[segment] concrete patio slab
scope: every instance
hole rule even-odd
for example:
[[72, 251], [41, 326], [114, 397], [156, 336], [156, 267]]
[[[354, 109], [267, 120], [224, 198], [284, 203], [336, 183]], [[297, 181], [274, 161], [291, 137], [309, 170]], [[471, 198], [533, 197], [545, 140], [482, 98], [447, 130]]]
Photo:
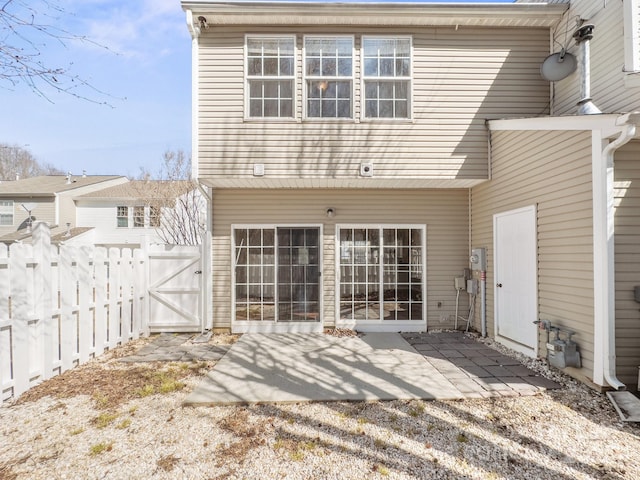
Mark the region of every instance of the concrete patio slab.
[[185, 400], [184, 405], [204, 405], [336, 401], [363, 401], [408, 399], [461, 399], [465, 396], [397, 333], [377, 333], [354, 337], [338, 337], [322, 334], [245, 334], [239, 340]]
[[[559, 385], [523, 367], [515, 374], [501, 363], [512, 364], [514, 360], [458, 332], [429, 334], [368, 333], [357, 337], [338, 337], [322, 334], [244, 334], [217, 363], [214, 368], [186, 399], [184, 405], [206, 405], [338, 401], [409, 400], [414, 399], [436, 400], [532, 395], [549, 388], [559, 388]], [[447, 359], [446, 353], [455, 350], [452, 345], [468, 344], [475, 353], [470, 362], [453, 363], [458, 357]], [[489, 372], [484, 365], [493, 366], [493, 372]], [[433, 346], [434, 350], [426, 349], [427, 344]]]

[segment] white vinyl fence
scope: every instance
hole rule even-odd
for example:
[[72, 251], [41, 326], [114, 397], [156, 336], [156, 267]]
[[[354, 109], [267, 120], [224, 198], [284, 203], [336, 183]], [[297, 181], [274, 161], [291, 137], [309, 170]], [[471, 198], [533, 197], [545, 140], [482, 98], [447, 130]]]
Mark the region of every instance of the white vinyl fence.
[[63, 372], [132, 339], [148, 334], [146, 272], [148, 267], [143, 250], [120, 249], [85, 246], [78, 247], [63, 245], [59, 247], [51, 244], [49, 227], [42, 222], [34, 226], [32, 244], [14, 244], [8, 249], [0, 243], [0, 402], [17, 397], [34, 385]]

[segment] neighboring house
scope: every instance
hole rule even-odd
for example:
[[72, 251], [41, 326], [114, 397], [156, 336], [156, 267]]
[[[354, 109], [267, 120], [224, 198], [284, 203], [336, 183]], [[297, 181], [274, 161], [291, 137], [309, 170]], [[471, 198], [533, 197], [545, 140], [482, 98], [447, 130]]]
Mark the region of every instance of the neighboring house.
[[[75, 197], [78, 226], [93, 227], [94, 243], [101, 245], [134, 247], [142, 245], [147, 241], [151, 243], [176, 243], [177, 239], [173, 235], [182, 228], [192, 228], [188, 223], [194, 220], [197, 227], [204, 222], [203, 216], [206, 211], [206, 205], [200, 194], [192, 183], [187, 181], [131, 181], [108, 188]], [[177, 218], [179, 224], [174, 223]]]
[[72, 228], [76, 226], [76, 211], [73, 197], [126, 182], [128, 178], [121, 176], [91, 175], [74, 176], [69, 175], [47, 175], [12, 181], [0, 181], [0, 235], [13, 234], [19, 230], [27, 229], [29, 225], [29, 210], [31, 214], [31, 222], [42, 221], [65, 228], [68, 222]]
[[[582, 0], [578, 2], [519, 2], [512, 4], [466, 4], [182, 1], [193, 38], [194, 178], [211, 190], [213, 328], [244, 332], [314, 332], [329, 327], [349, 327], [364, 331], [418, 331], [454, 327], [472, 306], [472, 327], [531, 357], [546, 355], [547, 334], [532, 322], [542, 319], [574, 332], [582, 357], [581, 368], [566, 368], [567, 373], [600, 387], [636, 385], [640, 360], [640, 305], [634, 301], [634, 285], [640, 285], [640, 141], [634, 140], [639, 115], [622, 113], [640, 109], [639, 1], [609, 2]], [[580, 51], [591, 45], [591, 94], [603, 114], [578, 116], [576, 103], [587, 104], [582, 68], [554, 83], [541, 78], [540, 67], [548, 56], [564, 48], [581, 60]], [[486, 298], [458, 294], [453, 283], [470, 265], [469, 254], [476, 248], [486, 248], [486, 273], [473, 273], [481, 288], [486, 274]], [[585, 23], [595, 24], [594, 39], [577, 45], [572, 34]]]

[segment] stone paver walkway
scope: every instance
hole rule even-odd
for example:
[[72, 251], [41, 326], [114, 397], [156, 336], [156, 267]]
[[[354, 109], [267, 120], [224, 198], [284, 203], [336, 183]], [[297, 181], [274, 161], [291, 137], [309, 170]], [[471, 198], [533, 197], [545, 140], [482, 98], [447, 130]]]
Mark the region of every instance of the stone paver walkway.
[[148, 344], [141, 348], [133, 355], [121, 358], [120, 362], [143, 362], [166, 361], [218, 361], [231, 347], [231, 345], [213, 345], [205, 343], [193, 342], [197, 335], [193, 334], [160, 334]]
[[559, 384], [540, 375], [521, 364], [518, 360], [503, 354], [476, 340], [459, 332], [439, 332], [431, 333], [403, 334], [403, 338], [425, 358], [437, 371], [441, 373], [467, 398], [483, 398], [493, 396], [516, 396], [536, 393], [544, 389], [553, 389], [560, 388]]

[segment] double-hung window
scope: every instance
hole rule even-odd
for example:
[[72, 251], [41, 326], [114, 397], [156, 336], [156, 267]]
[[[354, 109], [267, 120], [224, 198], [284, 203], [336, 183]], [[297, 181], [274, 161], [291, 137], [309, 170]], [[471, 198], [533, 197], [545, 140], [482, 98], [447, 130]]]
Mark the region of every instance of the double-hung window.
[[295, 68], [295, 37], [291, 36], [275, 37], [246, 36], [247, 66], [246, 67], [248, 96], [248, 118], [262, 118], [266, 117], [279, 118], [294, 118]]
[[133, 228], [143, 228], [145, 225], [145, 206], [133, 206]]
[[14, 200], [0, 200], [0, 226], [12, 226], [14, 223]]
[[353, 118], [353, 51], [354, 41], [352, 36], [325, 37], [313, 36], [306, 36], [304, 43], [304, 70], [306, 82], [306, 117], [311, 118]]
[[128, 207], [126, 206], [117, 206], [117, 227], [124, 227], [124, 228], [128, 227]]
[[364, 80], [364, 118], [385, 118], [406, 119], [410, 118], [411, 66], [411, 37], [381, 37], [363, 36], [362, 43], [363, 74]]

